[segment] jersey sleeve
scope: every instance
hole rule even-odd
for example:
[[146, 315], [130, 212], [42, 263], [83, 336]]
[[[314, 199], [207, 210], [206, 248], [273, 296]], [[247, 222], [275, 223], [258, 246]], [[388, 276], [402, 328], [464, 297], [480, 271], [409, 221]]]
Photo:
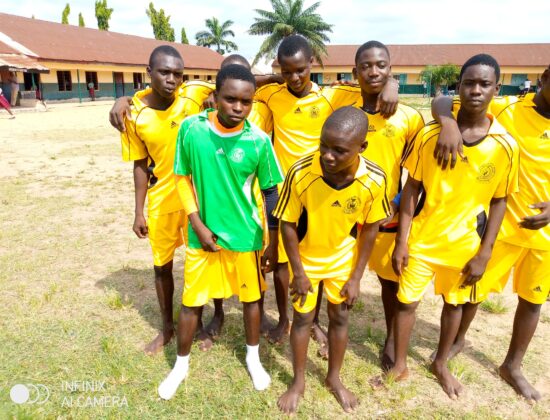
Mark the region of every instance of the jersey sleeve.
[[261, 148], [258, 166], [258, 182], [261, 190], [265, 190], [278, 184], [283, 181], [282, 171], [275, 155], [271, 142], [266, 135], [263, 147]]
[[174, 174], [177, 175], [184, 176], [191, 175], [192, 172], [189, 158], [190, 154], [190, 141], [186, 138], [189, 131], [189, 125], [185, 119], [178, 132], [176, 143], [176, 150], [174, 158]]
[[505, 96], [501, 97], [494, 97], [489, 106], [489, 112], [498, 118], [499, 114], [506, 108], [513, 103], [517, 102], [518, 99], [517, 96]]
[[264, 102], [258, 101], [254, 101], [253, 105], [252, 110], [247, 119], [266, 133], [269, 133], [273, 131], [273, 119], [272, 112]]
[[322, 90], [323, 95], [330, 103], [333, 109], [335, 110], [344, 106], [349, 106], [353, 105], [358, 102], [361, 97], [361, 92], [360, 88], [353, 86], [334, 86], [332, 87], [324, 87]]
[[302, 210], [302, 205], [296, 188], [294, 172], [291, 168], [285, 179], [283, 186], [279, 195], [279, 199], [275, 208], [273, 215], [280, 220], [293, 223], [297, 223], [300, 217]]
[[125, 118], [125, 132], [121, 132], [122, 157], [123, 161], [134, 161], [143, 159], [149, 156], [146, 146], [137, 133], [136, 120], [137, 114], [132, 109], [132, 120]]
[[507, 169], [504, 173], [502, 178], [495, 192], [494, 197], [499, 198], [505, 197], [512, 193], [519, 191], [519, 180], [518, 176], [519, 168], [519, 151], [517, 146], [514, 142], [510, 148], [511, 156], [509, 160]]
[[180, 95], [187, 98], [192, 100], [196, 106], [196, 112], [188, 113], [188, 115], [192, 115], [199, 112], [204, 102], [215, 89], [215, 84], [201, 81], [192, 81], [190, 82], [186, 82], [182, 87], [180, 91]]
[[414, 141], [411, 151], [406, 158], [403, 165], [407, 170], [412, 178], [418, 181], [422, 181], [422, 173], [423, 169], [422, 165], [423, 161], [421, 154], [422, 149], [423, 137], [424, 130], [421, 130], [417, 135]]
[[386, 192], [386, 186], [385, 179], [381, 178], [379, 186], [375, 189], [371, 189], [372, 198], [373, 198], [369, 204], [365, 206], [365, 223], [367, 224], [374, 223], [383, 219], [384, 219], [390, 215], [389, 210], [389, 203]]

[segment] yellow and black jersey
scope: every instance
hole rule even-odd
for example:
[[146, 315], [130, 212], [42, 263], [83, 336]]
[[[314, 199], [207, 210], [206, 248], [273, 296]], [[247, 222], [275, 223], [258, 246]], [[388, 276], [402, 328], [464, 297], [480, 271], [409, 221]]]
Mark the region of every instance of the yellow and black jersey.
[[179, 94], [180, 97], [187, 99], [184, 111], [187, 116], [194, 115], [203, 110], [203, 103], [215, 90], [215, 84], [211, 82], [198, 80], [191, 80], [183, 83], [180, 89]]
[[286, 84], [270, 84], [263, 86], [256, 91], [255, 99], [265, 104], [272, 115], [263, 120], [271, 121], [270, 125], [260, 127], [266, 132], [270, 132], [273, 128], [274, 148], [285, 174], [294, 162], [306, 155], [315, 152], [319, 147], [319, 141], [323, 124], [330, 114], [336, 109], [343, 106], [355, 104], [360, 98], [360, 88], [347, 86], [327, 87], [322, 89], [317, 85], [313, 83], [309, 94], [301, 98], [294, 96], [288, 89]]
[[455, 168], [442, 170], [434, 161], [433, 154], [440, 130], [440, 125], [434, 122], [427, 125], [419, 134], [405, 164], [410, 176], [416, 180], [422, 182], [425, 192], [425, 203], [417, 217], [413, 219], [409, 240], [409, 252], [411, 256], [445, 266], [463, 268], [467, 261], [474, 256], [479, 247], [486, 225], [491, 198], [505, 197], [518, 190], [517, 172], [519, 156], [517, 143], [492, 116], [488, 115], [491, 120], [491, 125], [486, 136], [474, 143], [464, 144], [464, 159], [458, 161]]
[[353, 181], [344, 187], [334, 188], [323, 176], [319, 151], [297, 161], [290, 169], [286, 177], [274, 214], [279, 219], [288, 222], [296, 223], [299, 240], [299, 250], [302, 262], [307, 275], [313, 278], [332, 278], [349, 275], [354, 267], [357, 252], [356, 241], [358, 226], [367, 223], [374, 223], [389, 216], [389, 203], [386, 194], [385, 174], [379, 166], [362, 157]]

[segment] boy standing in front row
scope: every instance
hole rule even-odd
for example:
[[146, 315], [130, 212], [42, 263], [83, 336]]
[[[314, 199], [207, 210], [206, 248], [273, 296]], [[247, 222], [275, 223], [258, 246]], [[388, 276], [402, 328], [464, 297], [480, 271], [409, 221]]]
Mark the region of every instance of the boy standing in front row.
[[[506, 197], [517, 190], [518, 145], [515, 141], [487, 110], [492, 99], [499, 89], [500, 68], [494, 58], [484, 53], [469, 59], [462, 67], [459, 79], [460, 108], [456, 117], [465, 145], [464, 156], [454, 171], [442, 169], [433, 163], [434, 148], [441, 128], [436, 122], [427, 125], [418, 135], [412, 152], [405, 163], [409, 176], [402, 194], [399, 225], [393, 257], [394, 270], [400, 275], [398, 295], [399, 304], [395, 319], [395, 365], [388, 373], [398, 380], [408, 377], [406, 360], [409, 341], [415, 319], [415, 311], [428, 284], [435, 276], [435, 292], [444, 296], [438, 351], [430, 368], [445, 391], [451, 399], [457, 398], [463, 387], [450, 372], [446, 363], [462, 319], [470, 310], [469, 306], [476, 305], [487, 297], [489, 287], [481, 279], [491, 255], [496, 236], [500, 227], [506, 206]], [[426, 197], [424, 206], [416, 218], [412, 220], [421, 187], [423, 185]]]
[[[255, 81], [251, 71], [240, 65], [228, 65], [220, 70], [216, 78], [216, 93], [217, 111], [210, 109], [188, 118], [183, 122], [178, 135], [174, 165], [176, 181], [184, 209], [189, 218], [188, 241], [184, 271], [184, 288], [178, 326], [178, 355], [174, 368], [157, 389], [162, 399], [170, 399], [187, 375], [190, 350], [202, 306], [212, 298], [226, 298], [237, 294], [243, 306], [247, 350], [246, 363], [255, 388], [262, 391], [270, 385], [270, 379], [259, 359], [260, 314], [259, 301], [264, 286], [261, 270], [276, 260], [277, 236], [277, 220], [271, 216], [269, 223], [271, 240], [260, 263], [263, 235], [262, 223], [251, 187], [257, 178], [265, 199], [267, 211], [270, 215], [278, 196], [276, 185], [282, 181], [282, 175], [268, 136], [246, 120], [252, 106], [255, 89]], [[199, 211], [191, 211], [196, 203]]]
[[[290, 290], [293, 297], [294, 313], [290, 339], [292, 350], [294, 378], [288, 389], [278, 400], [279, 409], [288, 414], [294, 413], [305, 388], [305, 370], [309, 337], [315, 313], [318, 291], [321, 281], [328, 300], [328, 314], [329, 366], [325, 383], [346, 412], [352, 412], [357, 404], [356, 396], [341, 383], [340, 374], [348, 339], [348, 322], [349, 310], [359, 296], [360, 283], [378, 231], [378, 222], [389, 216], [389, 205], [385, 192], [385, 174], [379, 167], [361, 156], [367, 145], [365, 140], [368, 129], [368, 120], [362, 110], [352, 107], [337, 109], [326, 121], [322, 128], [319, 151], [300, 159], [289, 169], [274, 213], [281, 221], [282, 236], [293, 274]], [[358, 225], [363, 225], [359, 232]]]

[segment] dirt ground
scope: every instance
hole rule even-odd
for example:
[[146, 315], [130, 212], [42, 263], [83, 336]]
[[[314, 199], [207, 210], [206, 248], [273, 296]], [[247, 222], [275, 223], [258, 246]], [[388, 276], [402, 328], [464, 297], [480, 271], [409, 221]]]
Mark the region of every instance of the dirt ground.
[[[131, 164], [121, 162], [119, 135], [108, 125], [107, 115], [111, 103], [51, 105], [48, 112], [17, 113], [17, 118], [9, 121], [8, 114], [0, 110], [0, 200], [0, 418], [155, 418], [182, 415], [189, 417], [263, 418], [279, 416], [275, 401], [290, 381], [289, 343], [274, 347], [262, 341], [262, 356], [273, 377], [272, 388], [258, 397], [249, 387], [249, 380], [242, 365], [243, 345], [239, 305], [233, 299], [226, 304], [228, 316], [223, 336], [210, 353], [203, 354], [193, 347], [192, 375], [173, 402], [159, 401], [155, 389], [175, 360], [175, 346], [170, 344], [160, 356], [146, 357], [140, 349], [159, 326], [158, 306], [153, 286], [149, 242], [137, 239], [131, 230], [134, 203]], [[547, 351], [550, 340], [550, 307], [544, 305], [538, 329], [524, 361], [525, 374], [543, 394], [542, 402], [530, 406], [497, 376], [496, 369], [506, 354], [517, 297], [508, 288], [492, 307], [495, 313], [480, 310], [468, 336], [473, 345], [453, 361], [452, 368], [467, 390], [458, 401], [449, 401], [428, 370], [428, 357], [437, 344], [441, 300], [429, 290], [419, 310], [409, 357], [412, 374], [409, 382], [389, 384], [382, 390], [372, 390], [368, 380], [379, 373], [378, 356], [384, 337], [384, 324], [379, 285], [372, 275], [364, 276], [361, 300], [352, 313], [350, 342], [343, 373], [345, 381], [361, 399], [356, 418], [550, 418], [550, 358]], [[318, 358], [311, 343], [308, 385], [298, 418], [331, 418], [343, 414], [321, 382], [327, 364]], [[127, 397], [126, 407], [68, 405], [67, 398], [76, 396], [62, 384], [73, 380], [90, 381], [105, 378], [107, 393]], [[14, 404], [9, 395], [14, 384], [43, 383], [51, 391], [48, 401], [41, 403]], [[174, 307], [180, 306], [183, 252], [181, 248], [175, 261], [176, 294]], [[268, 315], [277, 318], [273, 295], [268, 293]], [[77, 391], [76, 395], [95, 396], [92, 391]], [[196, 385], [204, 379], [209, 385]]]

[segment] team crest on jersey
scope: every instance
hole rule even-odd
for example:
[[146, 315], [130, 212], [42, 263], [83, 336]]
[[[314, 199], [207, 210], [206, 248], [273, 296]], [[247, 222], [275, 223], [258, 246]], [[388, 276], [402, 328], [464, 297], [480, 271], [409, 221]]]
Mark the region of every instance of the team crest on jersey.
[[481, 182], [488, 182], [494, 177], [496, 170], [495, 166], [493, 163], [489, 162], [482, 165], [479, 169], [479, 175], [477, 176], [477, 180]]
[[549, 140], [550, 138], [550, 130], [548, 130], [544, 132], [540, 137], [540, 139], [547, 140]]
[[230, 158], [233, 162], [238, 163], [242, 162], [243, 158], [244, 160], [245, 153], [243, 149], [239, 148], [234, 148], [236, 149], [233, 149], [230, 155]]
[[396, 132], [396, 127], [391, 124], [387, 123], [383, 131], [383, 135], [387, 137], [394, 137]]
[[375, 132], [376, 130], [374, 125], [370, 124], [369, 124], [368, 128], [368, 132]]
[[351, 214], [356, 212], [359, 208], [361, 204], [361, 201], [359, 197], [355, 196], [353, 196], [347, 200], [343, 209], [344, 213], [347, 214]]
[[311, 119], [312, 118], [317, 118], [319, 117], [320, 111], [318, 107], [316, 106], [312, 106], [310, 112]]

